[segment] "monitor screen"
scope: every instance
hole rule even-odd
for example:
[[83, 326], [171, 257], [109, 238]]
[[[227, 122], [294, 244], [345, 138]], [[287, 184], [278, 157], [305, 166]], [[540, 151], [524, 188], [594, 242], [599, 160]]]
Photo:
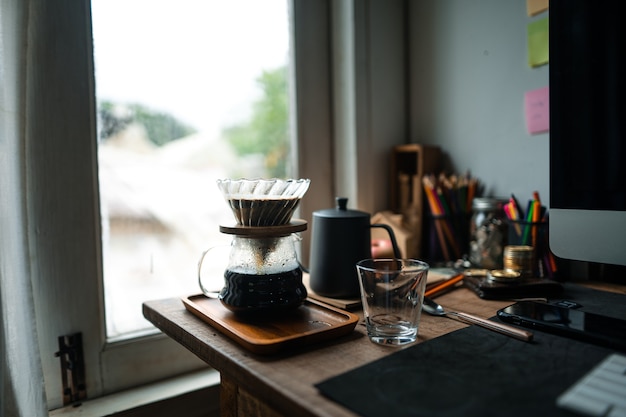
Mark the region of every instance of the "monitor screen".
[[619, 1], [593, 2], [586, 0], [551, 0], [549, 13], [550, 51], [550, 245], [553, 252], [562, 258], [620, 265], [626, 265], [626, 29]]

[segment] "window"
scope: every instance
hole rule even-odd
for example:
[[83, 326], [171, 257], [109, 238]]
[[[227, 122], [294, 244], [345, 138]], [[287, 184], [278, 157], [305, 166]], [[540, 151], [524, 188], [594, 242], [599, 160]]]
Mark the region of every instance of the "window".
[[105, 305], [108, 340], [119, 340], [154, 329], [143, 317], [139, 307], [144, 300], [198, 293], [196, 266], [202, 249], [229, 242], [229, 237], [219, 233], [219, 225], [232, 221], [232, 216], [215, 183], [218, 178], [290, 177], [287, 74], [289, 38], [287, 0], [258, 1], [254, 0], [219, 1], [187, 0], [92, 0], [96, 97], [98, 109], [99, 171], [102, 225]]
[[[28, 26], [26, 89], [31, 97], [24, 153], [24, 174], [26, 217], [24, 224], [24, 239], [31, 262], [29, 274], [33, 283], [39, 343], [49, 408], [62, 406], [61, 370], [58, 358], [53, 354], [58, 351], [58, 336], [79, 332], [83, 334], [87, 394], [91, 398], [206, 366], [184, 348], [160, 334], [112, 342], [108, 340], [103, 320], [105, 309], [103, 299], [100, 200], [98, 181], [96, 109], [90, 0], [68, 2], [52, 0], [30, 4], [22, 23]], [[331, 15], [346, 4], [327, 1], [290, 0], [291, 64], [288, 77], [296, 88], [290, 91], [292, 102], [292, 137], [296, 138], [294, 173], [311, 179], [311, 186], [301, 205], [303, 218], [310, 218], [311, 211], [332, 206], [336, 193], [342, 192], [333, 169], [333, 129], [331, 33]], [[359, 146], [358, 165], [373, 172], [363, 179], [355, 175], [363, 185], [358, 190], [367, 196], [383, 188], [384, 176], [376, 177], [371, 167], [383, 166], [387, 156], [389, 137], [402, 138], [402, 134], [392, 131], [398, 126], [404, 126], [401, 109], [387, 100], [376, 107], [365, 93], [358, 104], [367, 108], [375, 117], [362, 122], [357, 139], [367, 146]], [[342, 27], [340, 21], [357, 22], [389, 18], [388, 27], [374, 26], [380, 30], [377, 35], [402, 32], [386, 30], [404, 21], [400, 3], [385, 1], [354, 19], [348, 14], [333, 22]], [[384, 77], [375, 77], [384, 92], [404, 78], [392, 72], [389, 84]], [[390, 52], [389, 44], [402, 51], [402, 44], [394, 38], [387, 42], [380, 42], [380, 48]], [[367, 64], [351, 68], [362, 73], [367, 73], [376, 56], [367, 57]], [[403, 66], [384, 58], [385, 71]], [[354, 206], [370, 211], [375, 205], [360, 203], [353, 197]], [[139, 32], [142, 19], [150, 19], [151, 11], [148, 5], [137, 26]], [[338, 62], [354, 60], [353, 54], [336, 58]], [[127, 63], [120, 56], [118, 67], [124, 69]], [[171, 29], [167, 21], [161, 23], [165, 33]], [[389, 8], [391, 15], [379, 12], [379, 8]], [[369, 89], [369, 80], [357, 90]], [[354, 162], [355, 154], [344, 156]], [[190, 125], [191, 120], [175, 115]], [[197, 249], [192, 247], [194, 263]], [[360, 25], [359, 34], [368, 26]], [[201, 242], [202, 249], [211, 243]], [[376, 136], [366, 129], [375, 129]]]
[[[90, 0], [83, 0], [70, 5], [62, 2], [46, 2], [33, 9], [28, 20], [31, 36], [28, 52], [28, 87], [38, 99], [33, 101], [32, 122], [28, 124], [24, 172], [26, 176], [28, 221], [24, 224], [29, 250], [37, 320], [37, 328], [49, 407], [53, 409], [63, 405], [61, 372], [59, 359], [54, 355], [59, 349], [57, 337], [81, 332], [83, 337], [87, 395], [93, 398], [127, 388], [176, 375], [207, 366], [185, 349], [160, 333], [124, 340], [108, 340], [104, 323], [105, 307], [102, 295], [107, 289], [102, 280], [103, 251], [101, 235], [100, 196], [98, 190], [97, 135], [95, 88], [98, 79], [94, 72]], [[195, 265], [200, 250], [212, 243], [204, 241], [189, 249]], [[141, 302], [155, 296], [146, 294], [136, 305], [137, 314], [141, 316]], [[175, 293], [166, 293], [165, 297], [187, 294], [187, 290], [180, 287]], [[127, 63], [120, 55], [117, 64], [119, 68], [127, 68]], [[144, 16], [150, 16], [150, 6], [146, 7]], [[257, 34], [252, 32], [245, 35], [253, 39]], [[316, 65], [305, 65], [306, 70], [313, 69]], [[327, 111], [329, 105], [323, 105], [320, 111]], [[243, 7], [238, 13], [248, 16]], [[242, 17], [233, 24], [245, 23]], [[94, 0], [94, 14], [99, 5]], [[190, 124], [186, 117], [175, 115]], [[235, 118], [226, 122], [233, 123], [241, 119]], [[197, 290], [193, 277], [193, 292]], [[164, 31], [170, 26], [163, 22]], [[251, 8], [249, 16], [256, 15]], [[159, 104], [154, 110], [163, 110]]]

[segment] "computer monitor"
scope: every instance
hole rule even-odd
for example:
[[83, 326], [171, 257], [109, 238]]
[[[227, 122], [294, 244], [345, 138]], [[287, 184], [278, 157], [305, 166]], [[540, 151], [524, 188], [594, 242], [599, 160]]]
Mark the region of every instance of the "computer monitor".
[[626, 25], [620, 1], [551, 0], [549, 9], [550, 87], [550, 248], [560, 258], [626, 266]]

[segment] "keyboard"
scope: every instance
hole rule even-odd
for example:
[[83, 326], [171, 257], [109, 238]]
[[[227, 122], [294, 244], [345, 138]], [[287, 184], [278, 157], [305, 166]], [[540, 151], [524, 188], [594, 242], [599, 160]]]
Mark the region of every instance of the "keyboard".
[[620, 354], [611, 354], [557, 398], [557, 406], [586, 416], [609, 417], [626, 417], [626, 355]]

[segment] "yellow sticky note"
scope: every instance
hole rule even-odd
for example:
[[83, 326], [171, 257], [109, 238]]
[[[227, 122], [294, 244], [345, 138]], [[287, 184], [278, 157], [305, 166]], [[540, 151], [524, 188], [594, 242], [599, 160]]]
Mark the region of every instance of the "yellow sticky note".
[[535, 21], [528, 24], [527, 30], [528, 56], [528, 62], [531, 67], [535, 67], [549, 63], [549, 45], [548, 18], [546, 17]]
[[549, 5], [549, 0], [527, 0], [526, 3], [528, 16], [533, 16], [538, 14], [548, 9]]

